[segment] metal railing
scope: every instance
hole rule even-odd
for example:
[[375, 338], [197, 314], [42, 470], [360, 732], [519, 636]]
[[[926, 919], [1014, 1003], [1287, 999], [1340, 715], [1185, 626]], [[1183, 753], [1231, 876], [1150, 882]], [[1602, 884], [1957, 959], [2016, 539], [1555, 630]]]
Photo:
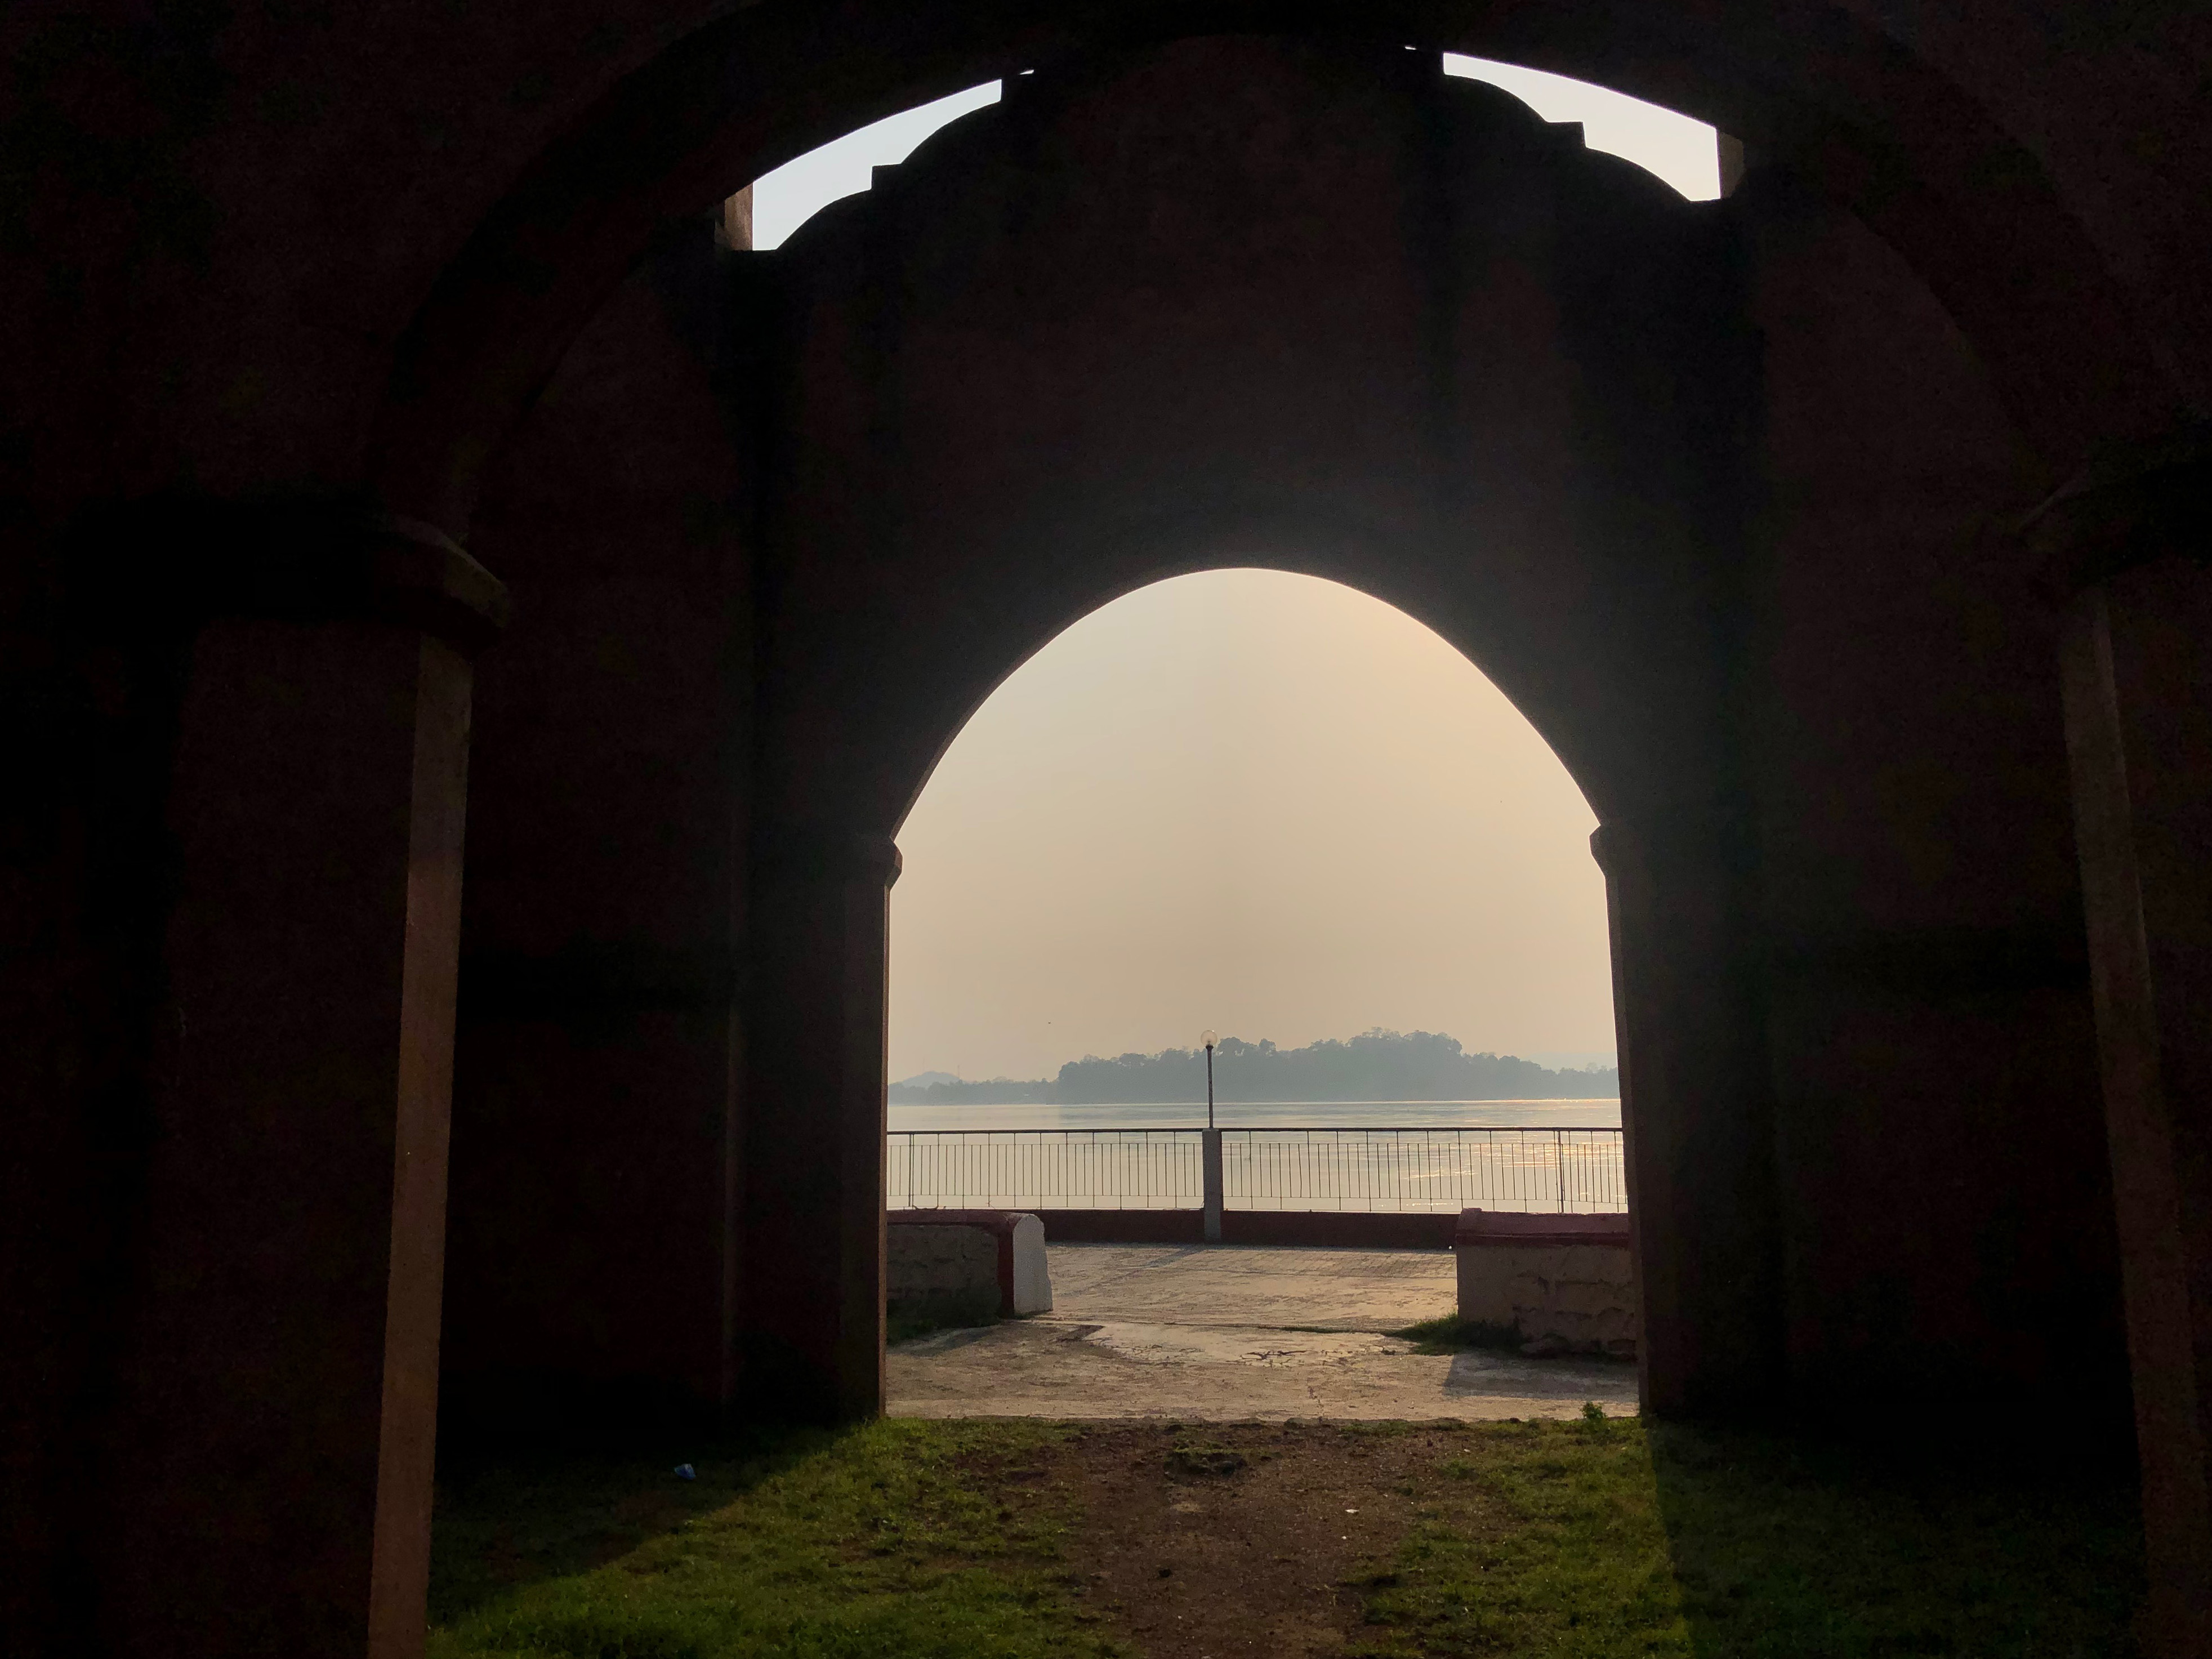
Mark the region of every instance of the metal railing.
[[889, 1133], [885, 1169], [887, 1204], [893, 1208], [1047, 1208], [1051, 1209], [1196, 1208], [1201, 1201], [1200, 1131], [1177, 1128], [1016, 1131], [900, 1131]]
[[[1231, 1210], [1448, 1212], [1468, 1207], [1585, 1213], [1626, 1210], [1621, 1132], [1615, 1127], [1222, 1128], [1223, 1202]], [[1205, 1131], [1195, 1129], [1092, 1129], [1089, 1130], [900, 1131], [889, 1134], [885, 1170], [887, 1204], [893, 1208], [1196, 1209], [1204, 1202], [1201, 1152]]]

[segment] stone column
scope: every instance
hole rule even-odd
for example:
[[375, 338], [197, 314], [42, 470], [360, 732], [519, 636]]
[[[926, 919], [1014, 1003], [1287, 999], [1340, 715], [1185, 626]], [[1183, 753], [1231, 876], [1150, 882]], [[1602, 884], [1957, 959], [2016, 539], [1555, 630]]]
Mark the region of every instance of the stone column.
[[1642, 1319], [1638, 1357], [1643, 1406], [1658, 1415], [1722, 1413], [1772, 1406], [1783, 1384], [1780, 1241], [1775, 1206], [1773, 1109], [1751, 946], [1747, 885], [1723, 822], [1704, 811], [1606, 822], [1592, 836], [1592, 849], [1607, 878], [1632, 1249]]
[[2063, 648], [2066, 717], [2133, 1381], [2149, 1573], [2151, 1653], [2174, 1656], [2212, 1651], [2212, 579], [2199, 564], [2166, 556], [2094, 583], [2073, 600]]
[[799, 1419], [853, 1421], [878, 1415], [883, 1407], [885, 1091], [888, 890], [901, 870], [898, 851], [887, 836], [787, 826], [757, 839], [750, 945], [753, 1016], [743, 1154], [745, 1195], [743, 1310], [738, 1336], [744, 1396], [756, 1408]]
[[2145, 1651], [2161, 1659], [2212, 1651], [2212, 578], [2204, 565], [2212, 550], [2212, 437], [2202, 428], [2162, 443], [2114, 451], [2031, 514], [2021, 534], [2067, 608], [2061, 660], [2066, 726], [2142, 1475], [2148, 1589]]
[[70, 1553], [82, 1628], [55, 1646], [152, 1656], [246, 1651], [404, 1659], [423, 1650], [446, 1170], [471, 668], [468, 652], [495, 629], [505, 600], [499, 585], [434, 530], [331, 514], [192, 514], [179, 508], [138, 525], [150, 603], [117, 617], [175, 664], [165, 808], [149, 855], [162, 862], [145, 1061], [129, 1099], [97, 1127], [110, 1150], [111, 1267], [77, 1316], [103, 1334], [80, 1401]]

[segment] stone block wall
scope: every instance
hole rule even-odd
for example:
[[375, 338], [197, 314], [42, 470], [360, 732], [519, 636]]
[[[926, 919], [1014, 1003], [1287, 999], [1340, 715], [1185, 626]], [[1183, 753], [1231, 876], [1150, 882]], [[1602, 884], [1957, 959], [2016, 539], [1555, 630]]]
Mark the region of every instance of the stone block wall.
[[1463, 1322], [1512, 1329], [1523, 1342], [1555, 1344], [1563, 1351], [1633, 1356], [1640, 1334], [1638, 1304], [1625, 1216], [1586, 1217], [1503, 1215], [1464, 1211], [1455, 1238], [1459, 1316]]
[[1042, 1221], [1033, 1214], [957, 1211], [892, 1212], [886, 1230], [886, 1302], [893, 1309], [933, 1309], [1014, 1316], [1050, 1310], [1053, 1302]]

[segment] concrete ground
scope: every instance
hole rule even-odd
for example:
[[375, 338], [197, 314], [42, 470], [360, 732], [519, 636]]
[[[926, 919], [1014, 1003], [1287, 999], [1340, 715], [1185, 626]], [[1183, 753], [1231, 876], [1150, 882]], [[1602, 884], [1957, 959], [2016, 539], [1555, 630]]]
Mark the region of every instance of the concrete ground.
[[1213, 1420], [1506, 1419], [1574, 1416], [1592, 1400], [1616, 1416], [1637, 1411], [1635, 1368], [1616, 1361], [1531, 1358], [1488, 1351], [1427, 1356], [1383, 1333], [1452, 1312], [1456, 1290], [1449, 1252], [1182, 1246], [1060, 1244], [1048, 1247], [1055, 1305], [1050, 1313], [982, 1329], [942, 1332], [890, 1349], [886, 1381], [890, 1413], [910, 1417], [1031, 1416], [1076, 1419], [1149, 1418]]

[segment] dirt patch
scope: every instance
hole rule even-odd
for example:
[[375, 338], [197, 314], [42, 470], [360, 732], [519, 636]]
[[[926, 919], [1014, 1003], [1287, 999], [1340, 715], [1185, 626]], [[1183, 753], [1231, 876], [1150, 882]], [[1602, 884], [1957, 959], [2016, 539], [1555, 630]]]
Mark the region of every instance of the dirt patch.
[[1248, 1655], [1316, 1656], [1339, 1653], [1362, 1624], [1365, 1593], [1389, 1580], [1386, 1566], [1443, 1462], [1466, 1440], [1458, 1425], [1086, 1425], [1043, 1454], [1045, 1484], [1079, 1504], [1083, 1518], [1068, 1540], [1069, 1575], [1084, 1605], [1152, 1659], [1217, 1659]]

